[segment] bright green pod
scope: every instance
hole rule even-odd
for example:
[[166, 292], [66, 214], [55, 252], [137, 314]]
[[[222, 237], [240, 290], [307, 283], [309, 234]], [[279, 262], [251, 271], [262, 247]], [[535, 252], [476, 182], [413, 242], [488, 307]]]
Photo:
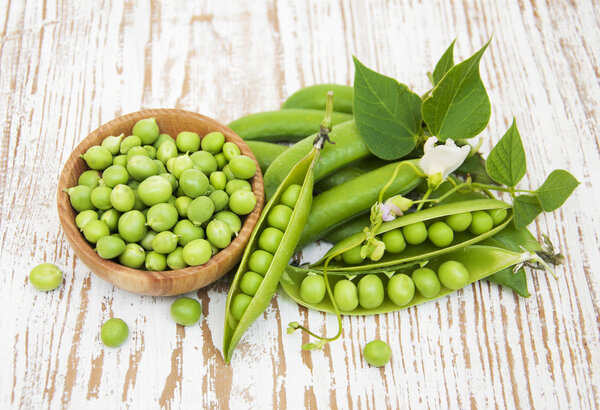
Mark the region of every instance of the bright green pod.
[[[298, 141], [310, 135], [314, 134], [315, 130], [318, 130], [325, 113], [323, 110], [301, 109], [288, 109], [284, 110], [269, 111], [250, 114], [235, 120], [228, 124], [228, 127], [232, 129], [241, 137], [246, 140], [275, 141]], [[344, 113], [334, 113], [332, 119], [333, 126], [353, 119], [352, 115]]]
[[267, 169], [274, 160], [278, 156], [288, 149], [288, 146], [268, 142], [260, 141], [256, 141], [250, 140], [245, 142], [252, 151], [258, 162], [262, 173], [265, 173]]
[[325, 83], [323, 84], [316, 84], [302, 88], [289, 96], [282, 105], [282, 109], [302, 108], [324, 110], [326, 102], [325, 95], [332, 90], [335, 96], [334, 111], [353, 114], [353, 107], [354, 87], [347, 85]]

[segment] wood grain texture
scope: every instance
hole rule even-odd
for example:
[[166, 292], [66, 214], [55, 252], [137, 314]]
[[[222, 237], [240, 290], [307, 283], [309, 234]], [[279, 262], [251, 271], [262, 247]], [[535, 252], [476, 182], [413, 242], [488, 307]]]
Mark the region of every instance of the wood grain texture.
[[[4, 1], [0, 1], [0, 280], [0, 405], [4, 408], [301, 408], [599, 408], [600, 399], [600, 218], [595, 208], [600, 201], [600, 48], [600, 3], [591, 0], [447, 1], [293, 1], [115, 2]], [[59, 174], [70, 153], [88, 133], [117, 116], [144, 108], [173, 107], [201, 113], [225, 123], [245, 114], [278, 108], [284, 98], [302, 86], [320, 82], [353, 83], [352, 53], [368, 66], [396, 78], [421, 94], [429, 88], [425, 74], [455, 37], [457, 59], [465, 59], [493, 34], [492, 44], [482, 59], [482, 77], [493, 105], [491, 124], [482, 134], [487, 153], [516, 117], [527, 152], [528, 170], [522, 186], [537, 187], [554, 168], [568, 169], [583, 183], [560, 210], [540, 216], [532, 226], [539, 238], [546, 232], [568, 259], [558, 270], [558, 280], [537, 272], [527, 275], [532, 298], [525, 299], [487, 282], [478, 283], [441, 300], [387, 315], [344, 318], [344, 337], [319, 352], [301, 352], [306, 336], [284, 334], [287, 322], [296, 321], [329, 334], [336, 332], [335, 318], [299, 307], [280, 294], [240, 341], [231, 365], [225, 366], [220, 355], [227, 279], [197, 291], [205, 315], [199, 325], [181, 329], [172, 323], [168, 313], [173, 297], [138, 296], [115, 288], [91, 273], [74, 254], [60, 227], [54, 203]], [[30, 268], [43, 261], [55, 263], [65, 271], [63, 286], [51, 293], [36, 292], [26, 281]], [[130, 339], [119, 349], [104, 349], [99, 339], [100, 325], [110, 317], [122, 317], [130, 326]], [[393, 360], [383, 369], [370, 368], [362, 358], [361, 348], [374, 337], [389, 341]]]

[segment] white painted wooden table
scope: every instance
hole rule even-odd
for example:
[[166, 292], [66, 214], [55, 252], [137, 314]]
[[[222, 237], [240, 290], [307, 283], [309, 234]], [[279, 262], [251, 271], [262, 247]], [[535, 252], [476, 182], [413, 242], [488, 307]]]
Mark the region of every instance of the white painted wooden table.
[[[392, 407], [417, 408], [597, 408], [600, 402], [599, 253], [600, 153], [600, 3], [592, 0], [504, 1], [287, 1], [69, 2], [0, 0], [0, 408], [279, 408]], [[462, 60], [477, 49], [494, 33], [493, 41], [482, 62], [482, 76], [492, 100], [492, 118], [483, 135], [487, 152], [516, 116], [529, 159], [525, 183], [536, 188], [553, 168], [567, 168], [583, 183], [560, 211], [540, 216], [532, 227], [539, 239], [546, 232], [568, 259], [555, 280], [543, 273], [528, 275], [531, 298], [525, 299], [484, 281], [435, 302], [392, 314], [344, 319], [344, 337], [320, 352], [301, 351], [302, 336], [284, 334], [288, 321], [297, 320], [323, 332], [335, 332], [335, 318], [301, 308], [280, 294], [245, 335], [228, 367], [220, 356], [227, 280], [198, 291], [205, 315], [199, 325], [185, 328], [175, 326], [167, 313], [173, 298], [140, 297], [112, 287], [95, 276], [74, 256], [57, 222], [54, 190], [62, 165], [75, 145], [93, 129], [116, 116], [142, 108], [175, 107], [199, 112], [226, 122], [244, 114], [277, 108], [285, 97], [302, 86], [322, 82], [353, 83], [352, 53], [371, 67], [396, 78], [422, 93], [429, 87], [426, 75], [452, 39], [457, 38], [456, 55]], [[51, 293], [36, 292], [26, 280], [31, 267], [43, 261], [54, 262], [65, 271], [63, 287]], [[120, 349], [105, 349], [99, 340], [100, 325], [111, 316], [121, 317], [130, 325], [131, 337]], [[368, 367], [360, 355], [363, 345], [376, 337], [389, 341], [393, 351], [392, 363], [381, 369]]]

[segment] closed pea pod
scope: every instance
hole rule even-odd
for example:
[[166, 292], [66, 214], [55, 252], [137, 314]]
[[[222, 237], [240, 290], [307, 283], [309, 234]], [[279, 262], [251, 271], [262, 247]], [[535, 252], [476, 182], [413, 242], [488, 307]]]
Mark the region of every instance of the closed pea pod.
[[353, 114], [353, 105], [354, 87], [346, 85], [323, 83], [325, 84], [316, 84], [302, 88], [289, 96], [282, 105], [283, 109], [301, 108], [316, 109], [324, 110], [326, 101], [323, 97], [329, 90], [333, 91], [336, 98], [335, 111]]

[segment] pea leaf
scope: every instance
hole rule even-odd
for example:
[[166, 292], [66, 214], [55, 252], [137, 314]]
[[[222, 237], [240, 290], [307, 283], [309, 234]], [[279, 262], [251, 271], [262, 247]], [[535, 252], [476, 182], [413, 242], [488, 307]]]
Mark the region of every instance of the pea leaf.
[[442, 56], [436, 65], [431, 77], [433, 85], [436, 86], [447, 72], [454, 66], [453, 51], [454, 46], [456, 40], [454, 40], [443, 54]]
[[526, 157], [521, 138], [514, 119], [513, 123], [504, 135], [493, 148], [488, 157], [486, 164], [487, 171], [491, 178], [497, 182], [508, 186], [513, 187], [522, 179], [526, 171]]
[[562, 205], [580, 183], [573, 175], [566, 171], [559, 169], [552, 172], [541, 186], [537, 189], [537, 196], [543, 210], [547, 212], [554, 211]]
[[422, 116], [430, 131], [441, 140], [451, 139], [467, 139], [478, 135], [488, 124], [491, 112], [490, 102], [486, 91], [479, 74], [479, 63], [484, 52], [489, 44], [489, 40], [478, 52], [468, 59], [454, 66], [443, 76], [430, 95], [422, 104]]
[[516, 229], [522, 229], [528, 225], [542, 212], [542, 208], [536, 195], [520, 195], [515, 198], [513, 206], [514, 212], [514, 223]]
[[487, 279], [502, 286], [506, 286], [514, 290], [520, 296], [526, 298], [530, 297], [530, 293], [528, 291], [527, 282], [524, 268], [522, 266], [517, 272], [513, 272], [513, 267], [508, 267], [491, 275]]
[[377, 157], [387, 160], [393, 160], [403, 157], [412, 151], [416, 145], [422, 122], [421, 111], [422, 102], [419, 96], [411, 91], [406, 85], [399, 83], [394, 79], [380, 74], [364, 66], [358, 59], [354, 57], [355, 72], [354, 87], [354, 113], [356, 126], [369, 150]]

